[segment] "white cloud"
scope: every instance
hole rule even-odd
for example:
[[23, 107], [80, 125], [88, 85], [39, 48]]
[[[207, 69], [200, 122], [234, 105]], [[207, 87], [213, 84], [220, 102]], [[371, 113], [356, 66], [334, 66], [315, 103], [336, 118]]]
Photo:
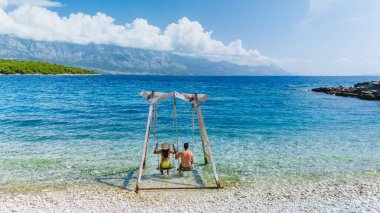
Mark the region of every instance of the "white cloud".
[[[271, 63], [270, 59], [264, 56], [257, 50], [252, 50], [244, 48], [241, 40], [235, 40], [226, 45], [221, 41], [212, 38], [212, 32], [204, 29], [200, 23], [196, 21], [192, 21], [185, 17], [181, 18], [177, 23], [171, 23], [163, 30], [156, 26], [149, 24], [147, 20], [137, 18], [132, 23], [128, 23], [124, 25], [116, 25], [113, 18], [103, 13], [98, 13], [92, 16], [81, 13], [70, 14], [68, 17], [62, 17], [57, 13], [46, 8], [54, 6], [61, 6], [61, 3], [44, 0], [34, 0], [30, 1], [22, 0], [0, 0], [0, 34], [11, 34], [20, 37], [29, 39], [49, 41], [59, 41], [83, 44], [93, 43], [100, 44], [112, 44], [127, 47], [132, 47], [175, 52], [184, 55], [189, 55], [207, 58], [211, 60], [226, 60], [234, 63], [250, 65], [265, 64]], [[14, 5], [15, 9], [9, 10], [8, 5]]]
[[47, 0], [0, 0], [0, 8], [5, 8], [8, 6], [19, 6], [28, 4], [28, 5], [44, 7], [61, 7], [62, 5], [61, 3]]
[[173, 23], [167, 26], [167, 27], [163, 34], [170, 39], [173, 49], [182, 54], [191, 54], [196, 53], [206, 57], [212, 60], [225, 60], [232, 61], [239, 64], [253, 64], [258, 61], [261, 62], [267, 61], [270, 59], [260, 54], [259, 50], [248, 50], [244, 48], [241, 40], [236, 40], [226, 45], [222, 42], [212, 38], [212, 32], [205, 31], [200, 23], [196, 21], [192, 21], [185, 17], [178, 21], [178, 23]]
[[289, 58], [286, 58], [282, 59], [271, 59], [277, 64], [301, 64], [299, 63], [306, 64], [317, 63], [318, 61], [319, 60], [311, 59], [305, 59]]
[[369, 65], [380, 65], [380, 55], [379, 58], [375, 59], [373, 58], [364, 60], [362, 63]]
[[309, 13], [314, 13], [318, 11], [327, 9], [328, 8], [333, 4], [340, 0], [309, 0], [308, 14]]
[[371, 21], [376, 21], [376, 23], [378, 23], [377, 20], [379, 20], [380, 16], [380, 9], [375, 7], [373, 11], [369, 11], [357, 13], [347, 18], [345, 18], [341, 21], [344, 22], [346, 24], [359, 24]]
[[308, 9], [303, 20], [299, 23], [302, 26], [308, 25], [311, 21], [312, 22], [321, 17], [332, 10], [334, 8], [333, 6], [341, 0], [309, 0], [309, 4]]
[[339, 58], [333, 61], [335, 63], [342, 64], [346, 64], [351, 62], [351, 60], [347, 58]]
[[6, 8], [8, 4], [8, 1], [6, 0], [0, 0], [0, 9]]

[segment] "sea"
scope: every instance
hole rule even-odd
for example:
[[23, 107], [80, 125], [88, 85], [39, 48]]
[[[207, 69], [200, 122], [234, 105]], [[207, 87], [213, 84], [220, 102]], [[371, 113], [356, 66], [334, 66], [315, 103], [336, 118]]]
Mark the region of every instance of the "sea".
[[[0, 76], [0, 190], [38, 188], [70, 184], [79, 186], [89, 184], [124, 187], [135, 184], [142, 151], [150, 104], [138, 94], [142, 91], [201, 93], [208, 94], [209, 98], [201, 107], [218, 174], [222, 184], [280, 180], [329, 179], [349, 178], [359, 175], [380, 174], [380, 101], [370, 101], [311, 92], [312, 88], [324, 86], [351, 86], [358, 82], [380, 79], [378, 77], [192, 77], [158, 76], [97, 75], [93, 76]], [[196, 115], [194, 129], [192, 122], [193, 111], [190, 103], [176, 100], [177, 119], [173, 126], [173, 98], [157, 104], [156, 135], [151, 131], [147, 155], [147, 165], [143, 172], [143, 183], [153, 179], [152, 185], [168, 184], [180, 185], [183, 177], [194, 178], [194, 185], [212, 185], [215, 177], [210, 164], [204, 164], [202, 147]], [[161, 176], [157, 170], [158, 156], [153, 154], [155, 145], [165, 142], [177, 144], [181, 148], [186, 141], [195, 155], [195, 171], [179, 175], [174, 169], [170, 174]], [[172, 158], [173, 166], [178, 166], [178, 162]], [[185, 181], [187, 186], [193, 184], [189, 181]]]

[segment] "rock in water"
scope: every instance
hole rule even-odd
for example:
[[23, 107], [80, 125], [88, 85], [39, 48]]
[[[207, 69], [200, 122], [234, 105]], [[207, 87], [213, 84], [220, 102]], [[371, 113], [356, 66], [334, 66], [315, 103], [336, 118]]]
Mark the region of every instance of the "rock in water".
[[367, 82], [361, 82], [356, 84], [352, 87], [345, 87], [341, 86], [335, 87], [326, 87], [314, 88], [310, 91], [324, 93], [339, 96], [350, 97], [354, 97], [367, 100], [380, 100], [380, 81], [369, 81]]

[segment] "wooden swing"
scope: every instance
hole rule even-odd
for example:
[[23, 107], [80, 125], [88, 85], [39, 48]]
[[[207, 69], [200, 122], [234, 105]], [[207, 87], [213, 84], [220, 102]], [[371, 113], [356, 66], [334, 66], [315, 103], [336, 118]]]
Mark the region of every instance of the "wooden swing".
[[[157, 126], [157, 103], [153, 108], [154, 112], [153, 119], [153, 140], [156, 141], [156, 145], [155, 152], [156, 150], [158, 145]], [[173, 105], [173, 122], [172, 126], [173, 132], [172, 136], [173, 136], [172, 142], [173, 150], [175, 150], [174, 144], [175, 140], [175, 133], [177, 129], [175, 126], [176, 122], [176, 103], [174, 100]], [[160, 168], [160, 155], [158, 155], [157, 158], [157, 168], [155, 169], [163, 171], [170, 170], [171, 170], [175, 168], [174, 165], [174, 161], [172, 160], [170, 168]], [[178, 146], [178, 138], [177, 140], [177, 148]], [[170, 144], [169, 146], [169, 151], [170, 149]], [[169, 154], [170, 156], [170, 153]]]
[[[207, 134], [200, 106], [202, 104], [208, 99], [208, 95], [204, 94], [189, 94], [174, 92], [167, 93], [161, 92], [141, 92], [140, 95], [146, 99], [150, 104], [147, 123], [144, 143], [139, 168], [138, 178], [136, 184], [135, 191], [137, 194], [139, 190], [154, 190], [177, 189], [220, 189], [221, 187], [218, 174], [216, 168]], [[157, 104], [161, 101], [167, 100], [167, 99], [174, 98], [173, 109], [173, 139], [172, 144], [174, 148], [174, 135], [177, 134], [178, 128], [176, 117], [176, 98], [177, 98], [192, 104], [192, 117], [193, 133], [192, 138], [194, 148], [194, 130], [195, 126], [194, 121], [194, 108], [196, 108], [198, 121], [199, 125], [200, 133], [205, 164], [208, 164], [209, 159], [211, 166], [213, 170], [216, 186], [183, 187], [166, 187], [144, 188], [140, 187], [141, 182], [142, 172], [145, 167], [146, 157], [149, 140], [150, 130], [153, 111], [154, 113], [154, 131], [153, 133], [157, 143], [158, 141], [156, 132], [157, 124], [156, 126], [157, 116]], [[176, 137], [177, 147], [178, 149], [178, 137]], [[206, 149], [208, 154], [206, 154]]]

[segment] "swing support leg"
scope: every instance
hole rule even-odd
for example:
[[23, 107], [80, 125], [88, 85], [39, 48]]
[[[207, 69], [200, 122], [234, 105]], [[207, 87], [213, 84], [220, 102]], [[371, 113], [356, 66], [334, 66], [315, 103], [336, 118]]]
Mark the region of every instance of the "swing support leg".
[[139, 187], [140, 182], [141, 184], [141, 178], [143, 169], [145, 165], [146, 156], [148, 143], [149, 142], [149, 138], [150, 126], [152, 117], [153, 105], [150, 105], [148, 118], [147, 122], [145, 138], [143, 147], [143, 151], [141, 157], [141, 161], [139, 166], [139, 170], [138, 177], [135, 189], [135, 192], [138, 193]]
[[217, 172], [211, 149], [206, 129], [203, 118], [202, 113], [200, 106], [197, 106], [197, 110], [198, 120], [200, 128], [202, 139], [203, 152], [204, 152], [205, 159], [207, 159], [206, 156], [204, 147], [206, 144], [209, 155], [210, 162], [212, 167], [215, 179], [217, 189], [221, 188], [219, 177]]
[[204, 163], [207, 164], [208, 164], [208, 161], [205, 150], [205, 141], [203, 131], [204, 126], [203, 122], [203, 118], [200, 117], [203, 116], [199, 113], [200, 109], [199, 108], [200, 106], [195, 107], [197, 108], [197, 115], [199, 126], [201, 139], [202, 145], [203, 154], [204, 158]]

